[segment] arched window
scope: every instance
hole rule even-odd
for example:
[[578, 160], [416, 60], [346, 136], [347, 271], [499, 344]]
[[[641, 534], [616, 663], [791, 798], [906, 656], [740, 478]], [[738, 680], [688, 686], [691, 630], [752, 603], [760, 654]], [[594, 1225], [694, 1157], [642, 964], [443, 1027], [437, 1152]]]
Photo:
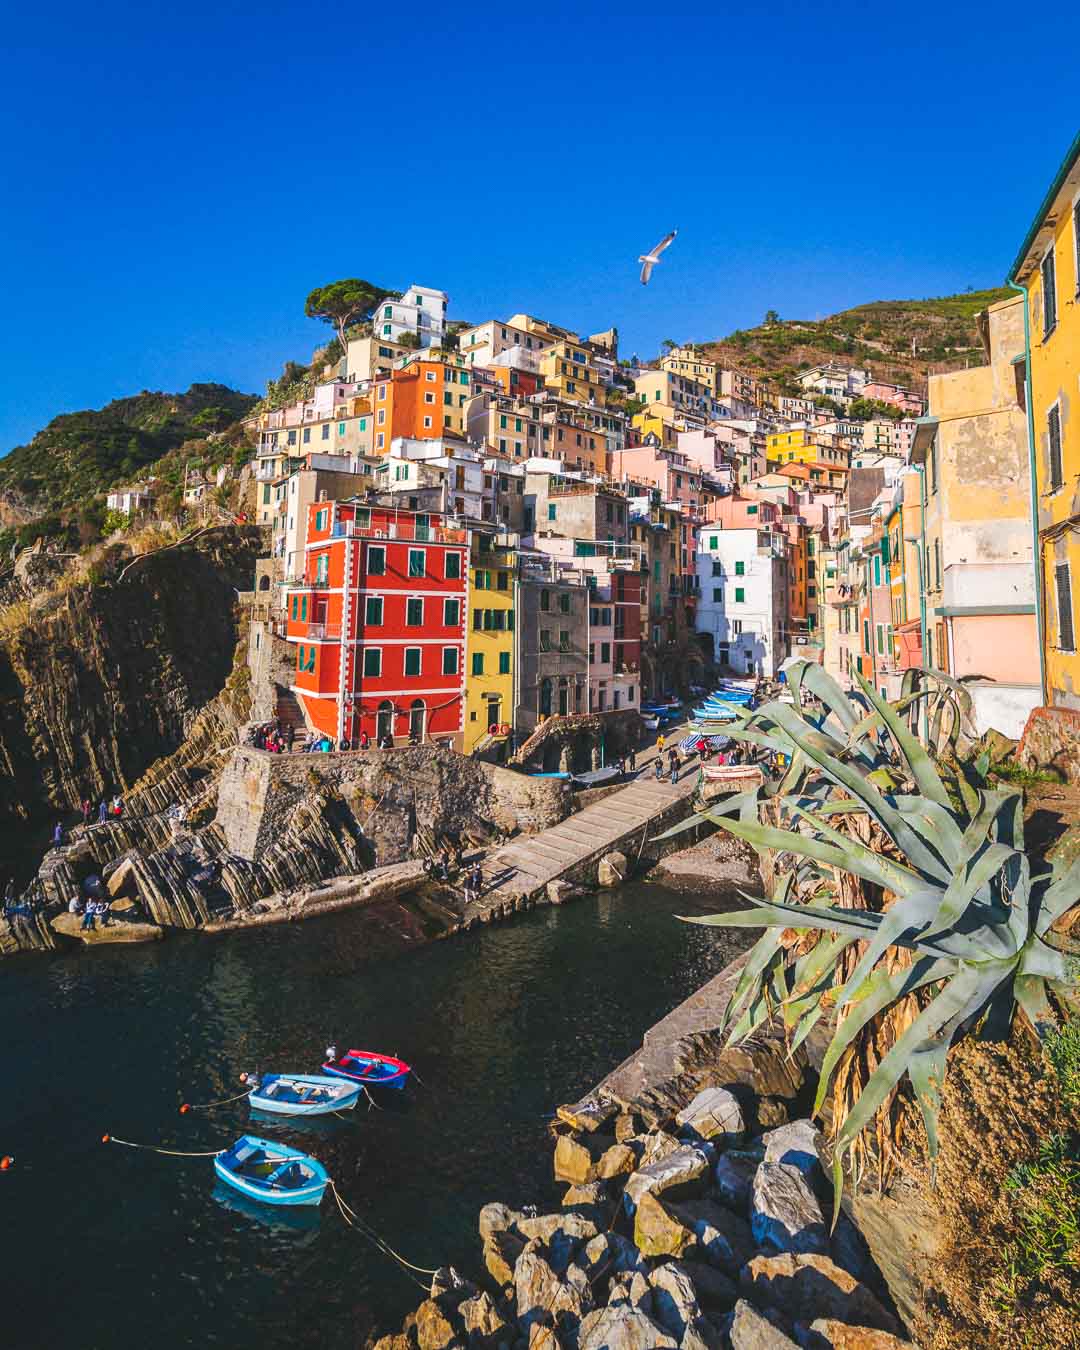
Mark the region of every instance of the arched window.
[[418, 742], [422, 742], [425, 734], [426, 714], [426, 706], [422, 699], [415, 699], [410, 706], [409, 721], [409, 731], [410, 739], [414, 739]]
[[548, 677], [541, 680], [539, 687], [538, 710], [541, 716], [550, 716], [552, 709], [552, 682]]
[[393, 730], [394, 704], [388, 700], [383, 700], [379, 705], [377, 712], [376, 725], [376, 738], [379, 742], [386, 736], [392, 736]]
[[260, 578], [259, 589], [261, 591], [266, 591], [270, 589], [270, 577], [265, 574]]

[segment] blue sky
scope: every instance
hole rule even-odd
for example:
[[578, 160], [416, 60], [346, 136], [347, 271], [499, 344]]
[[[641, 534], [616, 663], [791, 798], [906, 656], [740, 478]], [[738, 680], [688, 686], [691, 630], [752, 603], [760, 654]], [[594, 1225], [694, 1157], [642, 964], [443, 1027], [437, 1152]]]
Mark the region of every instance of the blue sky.
[[[770, 306], [786, 317], [816, 317], [871, 299], [921, 297], [999, 283], [1080, 120], [1066, 53], [1080, 50], [1080, 12], [1043, 14], [1063, 63], [1049, 79], [1037, 22], [1022, 35], [1014, 4], [724, 4], [692, 9], [619, 5], [314, 7], [299, 4], [77, 5], [61, 3], [8, 10], [0, 144], [0, 454], [55, 416], [145, 388], [175, 390], [208, 379], [259, 392], [287, 358], [305, 359], [324, 330], [302, 316], [312, 286], [353, 274], [401, 289], [413, 281], [450, 292], [450, 316], [475, 321], [526, 309], [586, 332], [618, 325], [624, 350], [652, 354], [662, 338], [706, 339], [759, 321]], [[647, 289], [637, 282], [636, 256], [674, 225], [681, 233]]]

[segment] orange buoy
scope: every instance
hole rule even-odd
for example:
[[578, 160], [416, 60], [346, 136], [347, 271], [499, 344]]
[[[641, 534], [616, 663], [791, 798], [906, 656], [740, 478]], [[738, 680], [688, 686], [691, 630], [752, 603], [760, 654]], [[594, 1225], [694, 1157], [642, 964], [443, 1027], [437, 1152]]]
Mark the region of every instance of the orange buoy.
[[101, 1142], [106, 1144], [110, 1142], [111, 1136], [108, 1134], [103, 1134]]
[[185, 1103], [180, 1106], [179, 1110], [180, 1114], [185, 1114], [189, 1112], [191, 1108], [189, 1104]]
[[9, 1170], [14, 1163], [14, 1158], [9, 1155], [4, 1155], [0, 1160], [0, 1171], [4, 1171]]
[[242, 1072], [239, 1076], [239, 1080], [242, 1084], [246, 1084], [249, 1080], [249, 1076], [247, 1072]]

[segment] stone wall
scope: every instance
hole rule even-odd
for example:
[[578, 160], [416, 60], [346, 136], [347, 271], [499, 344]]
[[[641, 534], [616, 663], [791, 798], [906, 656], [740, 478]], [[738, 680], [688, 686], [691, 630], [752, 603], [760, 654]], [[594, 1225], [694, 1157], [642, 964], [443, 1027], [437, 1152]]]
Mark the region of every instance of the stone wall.
[[492, 839], [515, 831], [534, 832], [558, 823], [571, 811], [571, 794], [565, 781], [533, 778], [461, 756], [441, 747], [402, 748], [389, 751], [278, 755], [249, 748], [236, 749], [223, 773], [219, 788], [216, 820], [232, 853], [254, 860], [267, 848], [304, 794], [316, 786], [341, 798], [374, 848], [380, 865], [407, 858], [418, 823], [433, 833]]
[[1017, 758], [1022, 767], [1031, 770], [1056, 770], [1061, 774], [1063, 781], [1080, 784], [1080, 711], [1042, 706], [1031, 711], [1024, 729]]

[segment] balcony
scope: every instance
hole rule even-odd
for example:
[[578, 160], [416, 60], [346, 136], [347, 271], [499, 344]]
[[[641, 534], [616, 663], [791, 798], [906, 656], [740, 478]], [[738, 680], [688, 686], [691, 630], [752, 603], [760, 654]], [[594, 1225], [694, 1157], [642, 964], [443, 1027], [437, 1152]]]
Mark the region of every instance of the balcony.
[[307, 625], [307, 638], [314, 641], [323, 640], [335, 641], [341, 639], [341, 623], [312, 622]]
[[385, 528], [359, 527], [350, 522], [335, 522], [331, 532], [331, 538], [349, 538], [371, 540], [394, 540], [413, 543], [434, 542], [465, 545], [468, 541], [468, 534], [466, 530], [439, 526], [409, 527], [406, 533], [406, 527], [392, 524]]

